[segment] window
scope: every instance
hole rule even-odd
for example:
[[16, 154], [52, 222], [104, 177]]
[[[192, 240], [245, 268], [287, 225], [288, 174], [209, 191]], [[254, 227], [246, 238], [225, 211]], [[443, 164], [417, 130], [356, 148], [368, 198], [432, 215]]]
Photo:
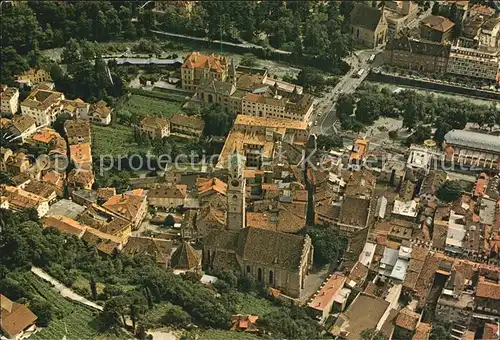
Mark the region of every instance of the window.
[[251, 268], [248, 264], [246, 268], [247, 273], [250, 273], [251, 272]]
[[258, 268], [258, 272], [257, 279], [258, 281], [262, 281], [262, 269], [260, 268]]
[[274, 284], [274, 274], [272, 270], [270, 270], [269, 273], [269, 283], [270, 285]]

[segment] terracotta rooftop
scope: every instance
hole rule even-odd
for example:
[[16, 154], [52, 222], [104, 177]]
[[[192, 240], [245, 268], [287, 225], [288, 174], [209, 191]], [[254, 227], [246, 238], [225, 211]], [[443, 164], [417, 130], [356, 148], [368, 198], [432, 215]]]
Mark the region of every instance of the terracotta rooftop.
[[90, 143], [86, 142], [88, 143], [74, 144], [76, 145], [70, 145], [70, 153], [71, 159], [75, 164], [90, 163], [92, 160]]
[[138, 215], [143, 204], [145, 203], [146, 197], [144, 196], [122, 194], [113, 196], [106, 201], [102, 206], [107, 209], [131, 221], [136, 219]]
[[223, 72], [227, 70], [228, 64], [227, 57], [213, 53], [209, 55], [200, 54], [199, 52], [192, 52], [185, 60], [182, 66], [184, 68], [195, 69], [199, 69], [208, 68], [212, 71], [219, 73]]
[[98, 116], [102, 119], [106, 119], [111, 113], [112, 111], [113, 110], [108, 107], [106, 102], [102, 100], [90, 105], [89, 113], [93, 115], [97, 115]]
[[227, 184], [215, 177], [211, 178], [204, 178], [198, 177], [197, 180], [198, 194], [202, 194], [206, 193], [210, 191], [214, 191], [220, 194], [225, 195], [226, 195], [227, 189]]
[[45, 198], [48, 199], [54, 195], [57, 191], [57, 188], [53, 185], [48, 183], [37, 181], [31, 180], [23, 189], [27, 191], [34, 194]]
[[189, 116], [181, 114], [174, 114], [170, 119], [171, 124], [190, 128], [197, 130], [203, 130], [205, 125], [203, 120], [201, 118], [193, 116]]
[[425, 18], [421, 21], [421, 25], [425, 26], [432, 29], [436, 31], [443, 32], [441, 33], [447, 32], [456, 25], [452, 22], [452, 21], [442, 16], [436, 16], [432, 15]]
[[343, 288], [346, 278], [344, 275], [332, 274], [326, 283], [321, 287], [320, 291], [316, 293], [312, 300], [308, 304], [308, 306], [314, 309], [321, 310], [331, 307], [331, 302], [334, 298], [338, 291]]
[[431, 324], [420, 322], [417, 327], [415, 333], [412, 338], [412, 340], [428, 340], [429, 338], [432, 327]]
[[140, 123], [141, 127], [145, 128], [156, 129], [162, 129], [169, 126], [170, 124], [169, 120], [165, 118], [161, 117], [153, 116], [147, 116], [142, 119]]
[[71, 234], [81, 238], [84, 232], [88, 227], [66, 216], [61, 216], [53, 215], [51, 216], [46, 216], [43, 221], [44, 228], [51, 227], [57, 229], [62, 232]]
[[171, 268], [176, 269], [190, 270], [195, 268], [200, 265], [200, 257], [189, 243], [184, 240], [179, 247], [175, 250], [171, 257], [170, 264]]
[[169, 263], [172, 247], [172, 242], [167, 240], [145, 237], [129, 237], [127, 244], [124, 247], [122, 251], [128, 254], [133, 256], [140, 255], [145, 255], [152, 256], [156, 261], [159, 264], [165, 265]]
[[0, 327], [2, 331], [6, 333], [9, 338], [14, 338], [23, 331], [30, 326], [34, 324], [38, 317], [25, 306], [25, 305], [17, 303], [11, 300], [2, 294], [0, 294]]
[[22, 189], [10, 186], [2, 186], [2, 195], [8, 198], [9, 205], [11, 205], [20, 208], [20, 209], [37, 208], [39, 204], [47, 201], [45, 198], [26, 191]]
[[40, 143], [47, 144], [51, 143], [52, 141], [60, 136], [55, 130], [46, 127], [46, 128], [41, 129], [36, 131], [31, 137], [32, 140]]
[[165, 184], [162, 184], [148, 191], [148, 197], [155, 198], [181, 199], [185, 199], [187, 195], [187, 186], [183, 184], [176, 185], [169, 183]]
[[21, 104], [23, 106], [29, 107], [33, 109], [44, 110], [48, 109], [51, 105], [55, 104], [64, 98], [64, 95], [61, 93], [48, 90], [34, 89], [28, 96]]
[[289, 119], [272, 118], [252, 117], [254, 116], [243, 115], [239, 114], [241, 115], [237, 115], [234, 125], [240, 125], [257, 126], [275, 128], [282, 128], [300, 130], [307, 130], [307, 122], [298, 121]]
[[76, 168], [70, 171], [67, 179], [67, 183], [74, 186], [79, 187], [85, 187], [87, 186], [94, 181], [94, 176], [92, 172], [93, 171], [82, 169], [76, 169]]
[[495, 300], [500, 300], [500, 283], [498, 282], [494, 282], [487, 280], [482, 276], [481, 276], [477, 285], [476, 296], [477, 297], [481, 297], [490, 299]]
[[416, 329], [420, 316], [419, 314], [413, 311], [408, 308], [403, 308], [399, 313], [399, 314], [396, 320], [396, 324], [397, 326], [408, 330], [413, 331]]

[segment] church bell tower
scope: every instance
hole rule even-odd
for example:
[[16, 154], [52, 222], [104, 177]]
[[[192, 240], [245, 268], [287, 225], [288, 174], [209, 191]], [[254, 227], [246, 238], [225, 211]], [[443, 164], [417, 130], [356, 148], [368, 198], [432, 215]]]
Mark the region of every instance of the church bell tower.
[[229, 230], [238, 230], [245, 227], [245, 210], [246, 206], [245, 199], [246, 186], [244, 174], [245, 157], [240, 154], [235, 150], [230, 157], [228, 161], [228, 179], [227, 200], [228, 204], [227, 221], [227, 226]]

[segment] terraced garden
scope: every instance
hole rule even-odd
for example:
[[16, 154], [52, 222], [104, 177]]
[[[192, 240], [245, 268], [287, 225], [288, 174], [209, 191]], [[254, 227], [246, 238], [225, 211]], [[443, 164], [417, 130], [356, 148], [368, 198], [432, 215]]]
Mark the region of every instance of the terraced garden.
[[94, 339], [98, 338], [107, 339], [125, 339], [130, 336], [123, 334], [117, 335], [110, 333], [100, 333], [99, 328], [101, 321], [99, 313], [65, 299], [46, 282], [31, 273], [26, 273], [25, 278], [30, 284], [33, 291], [48, 302], [53, 306], [52, 319], [48, 327], [44, 328], [40, 331], [30, 337], [30, 339], [50, 340], [71, 339]]

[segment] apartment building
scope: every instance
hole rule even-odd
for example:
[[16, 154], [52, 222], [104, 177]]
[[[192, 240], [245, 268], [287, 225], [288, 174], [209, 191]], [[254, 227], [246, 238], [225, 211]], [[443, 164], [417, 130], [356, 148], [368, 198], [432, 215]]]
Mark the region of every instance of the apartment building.
[[149, 136], [151, 138], [162, 138], [170, 136], [170, 123], [168, 119], [154, 116], [147, 116], [141, 120], [139, 127], [141, 134]]
[[497, 80], [498, 75], [500, 68], [500, 55], [499, 51], [491, 53], [464, 47], [452, 46], [450, 52], [447, 68], [448, 73], [477, 78], [493, 81]]
[[500, 47], [500, 17], [492, 17], [485, 21], [481, 28], [479, 35], [479, 42], [480, 46], [492, 51], [497, 51]]
[[62, 109], [63, 112], [69, 114], [71, 117], [76, 118], [84, 117], [88, 115], [90, 107], [90, 105], [79, 98], [75, 99], [77, 100], [70, 100], [66, 99], [62, 101], [63, 106]]
[[17, 113], [19, 106], [19, 90], [14, 87], [8, 87], [5, 85], [0, 85], [0, 95], [1, 105], [0, 112], [2, 113], [13, 114]]
[[185, 60], [181, 68], [181, 80], [182, 88], [186, 90], [195, 91], [198, 85], [202, 84], [205, 80], [210, 79], [225, 81], [228, 74], [228, 61], [226, 56], [215, 54], [205, 55], [198, 52], [192, 52]]
[[388, 41], [385, 53], [387, 63], [391, 65], [408, 69], [432, 73], [445, 73], [447, 69], [449, 55], [451, 46], [448, 44], [444, 44], [428, 41], [423, 41], [404, 36]]
[[63, 106], [62, 102], [65, 98], [63, 93], [48, 90], [36, 89], [35, 88], [21, 104], [21, 108], [22, 114], [34, 118], [37, 126], [45, 125], [49, 125], [54, 122], [58, 114], [62, 112]]
[[28, 116], [21, 116], [17, 115], [7, 124], [7, 128], [8, 128], [11, 135], [10, 140], [18, 142], [25, 142], [26, 138], [33, 134], [36, 130], [36, 126], [35, 121], [32, 117]]
[[82, 143], [78, 144], [70, 145], [70, 159], [77, 169], [81, 169], [92, 170], [92, 160], [90, 143]]
[[90, 105], [89, 111], [87, 116], [81, 115], [79, 118], [88, 120], [97, 125], [102, 125], [106, 126], [110, 124], [112, 119], [112, 108], [108, 107], [106, 102], [102, 100]]

